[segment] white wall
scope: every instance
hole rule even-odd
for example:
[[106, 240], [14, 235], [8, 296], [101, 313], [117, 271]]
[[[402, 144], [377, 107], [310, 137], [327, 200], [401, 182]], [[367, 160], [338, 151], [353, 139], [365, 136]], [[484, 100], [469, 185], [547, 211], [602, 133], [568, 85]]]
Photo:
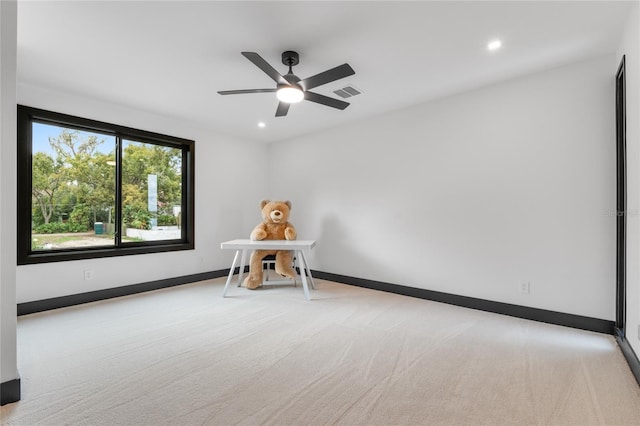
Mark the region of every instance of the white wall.
[[[18, 103], [31, 106], [174, 136], [195, 140], [195, 250], [21, 266], [17, 267], [17, 299], [19, 303], [163, 279], [228, 268], [232, 259], [232, 253], [220, 251], [220, 242], [248, 234], [259, 218], [259, 212], [256, 207], [268, 190], [262, 169], [267, 154], [267, 147], [261, 144], [251, 143], [219, 134], [213, 130], [167, 117], [162, 117], [116, 105], [103, 103], [95, 100], [51, 91], [36, 87], [18, 84]], [[94, 271], [94, 279], [89, 281], [84, 281], [84, 272], [87, 268]]]
[[[299, 238], [315, 238], [319, 241], [310, 262], [316, 270], [610, 320], [614, 320], [615, 272], [615, 163], [614, 90], [615, 56], [611, 55], [501, 83], [328, 131], [274, 144], [270, 150], [270, 192], [280, 198], [289, 198], [293, 201], [292, 221], [299, 230]], [[518, 290], [520, 281], [531, 281], [531, 293], [523, 296]], [[366, 102], [366, 93], [356, 102]], [[288, 173], [277, 172], [284, 167]]]
[[625, 54], [626, 89], [627, 145], [627, 175], [628, 183], [627, 192], [628, 196], [627, 237], [627, 302], [626, 335], [636, 354], [640, 354], [640, 209], [640, 127], [639, 122], [640, 110], [640, 8], [637, 2], [630, 13], [620, 45], [617, 56], [618, 64]]
[[15, 201], [16, 195], [16, 107], [16, 90], [15, 86], [16, 72], [17, 28], [17, 5], [15, 1], [0, 1], [0, 194], [0, 382], [4, 383], [18, 378], [16, 346], [16, 250], [16, 233], [15, 229], [16, 217]]

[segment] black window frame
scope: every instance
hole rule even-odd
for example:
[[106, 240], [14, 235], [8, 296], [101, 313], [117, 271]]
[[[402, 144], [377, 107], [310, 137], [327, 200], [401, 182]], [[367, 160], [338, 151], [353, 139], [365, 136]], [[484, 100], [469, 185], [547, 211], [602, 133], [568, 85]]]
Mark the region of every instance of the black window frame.
[[[17, 105], [17, 112], [17, 263], [20, 265], [110, 257], [187, 250], [195, 249], [194, 234], [194, 223], [195, 141], [132, 128], [22, 105]], [[116, 230], [114, 246], [107, 246], [59, 249], [48, 251], [31, 251], [32, 224], [32, 126], [34, 122], [64, 127], [84, 131], [102, 133], [116, 138]], [[181, 239], [171, 240], [130, 242], [122, 243], [121, 239], [122, 209], [121, 191], [122, 185], [122, 140], [127, 140], [177, 148], [182, 151], [182, 178]]]

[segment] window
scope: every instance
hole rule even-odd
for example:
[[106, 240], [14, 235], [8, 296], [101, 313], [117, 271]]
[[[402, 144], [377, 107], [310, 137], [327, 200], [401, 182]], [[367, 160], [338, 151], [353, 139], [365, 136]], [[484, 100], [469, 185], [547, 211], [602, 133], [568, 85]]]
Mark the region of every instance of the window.
[[190, 249], [194, 248], [193, 214], [194, 182], [194, 142], [188, 140], [18, 105], [18, 264], [25, 264]]

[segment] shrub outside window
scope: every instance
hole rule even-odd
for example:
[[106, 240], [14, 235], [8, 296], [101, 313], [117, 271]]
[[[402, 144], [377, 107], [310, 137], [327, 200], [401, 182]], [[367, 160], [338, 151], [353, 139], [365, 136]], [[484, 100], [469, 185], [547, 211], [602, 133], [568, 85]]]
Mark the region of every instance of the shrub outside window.
[[194, 149], [193, 141], [18, 105], [18, 263], [23, 264], [191, 249], [194, 245], [193, 219]]

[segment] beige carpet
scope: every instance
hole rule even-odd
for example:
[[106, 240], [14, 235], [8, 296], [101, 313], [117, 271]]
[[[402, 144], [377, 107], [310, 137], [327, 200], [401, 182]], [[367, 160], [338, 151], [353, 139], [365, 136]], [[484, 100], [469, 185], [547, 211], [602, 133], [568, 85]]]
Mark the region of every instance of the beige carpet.
[[19, 361], [23, 392], [21, 402], [1, 407], [2, 425], [205, 425], [242, 424], [306, 425], [311, 424], [382, 425], [588, 425], [593, 424], [640, 425], [640, 390], [612, 336], [559, 327], [318, 280], [312, 303], [304, 300], [301, 287], [276, 286], [255, 291], [232, 288], [227, 299], [220, 298], [224, 279], [219, 279], [139, 295], [22, 317], [18, 323]]

